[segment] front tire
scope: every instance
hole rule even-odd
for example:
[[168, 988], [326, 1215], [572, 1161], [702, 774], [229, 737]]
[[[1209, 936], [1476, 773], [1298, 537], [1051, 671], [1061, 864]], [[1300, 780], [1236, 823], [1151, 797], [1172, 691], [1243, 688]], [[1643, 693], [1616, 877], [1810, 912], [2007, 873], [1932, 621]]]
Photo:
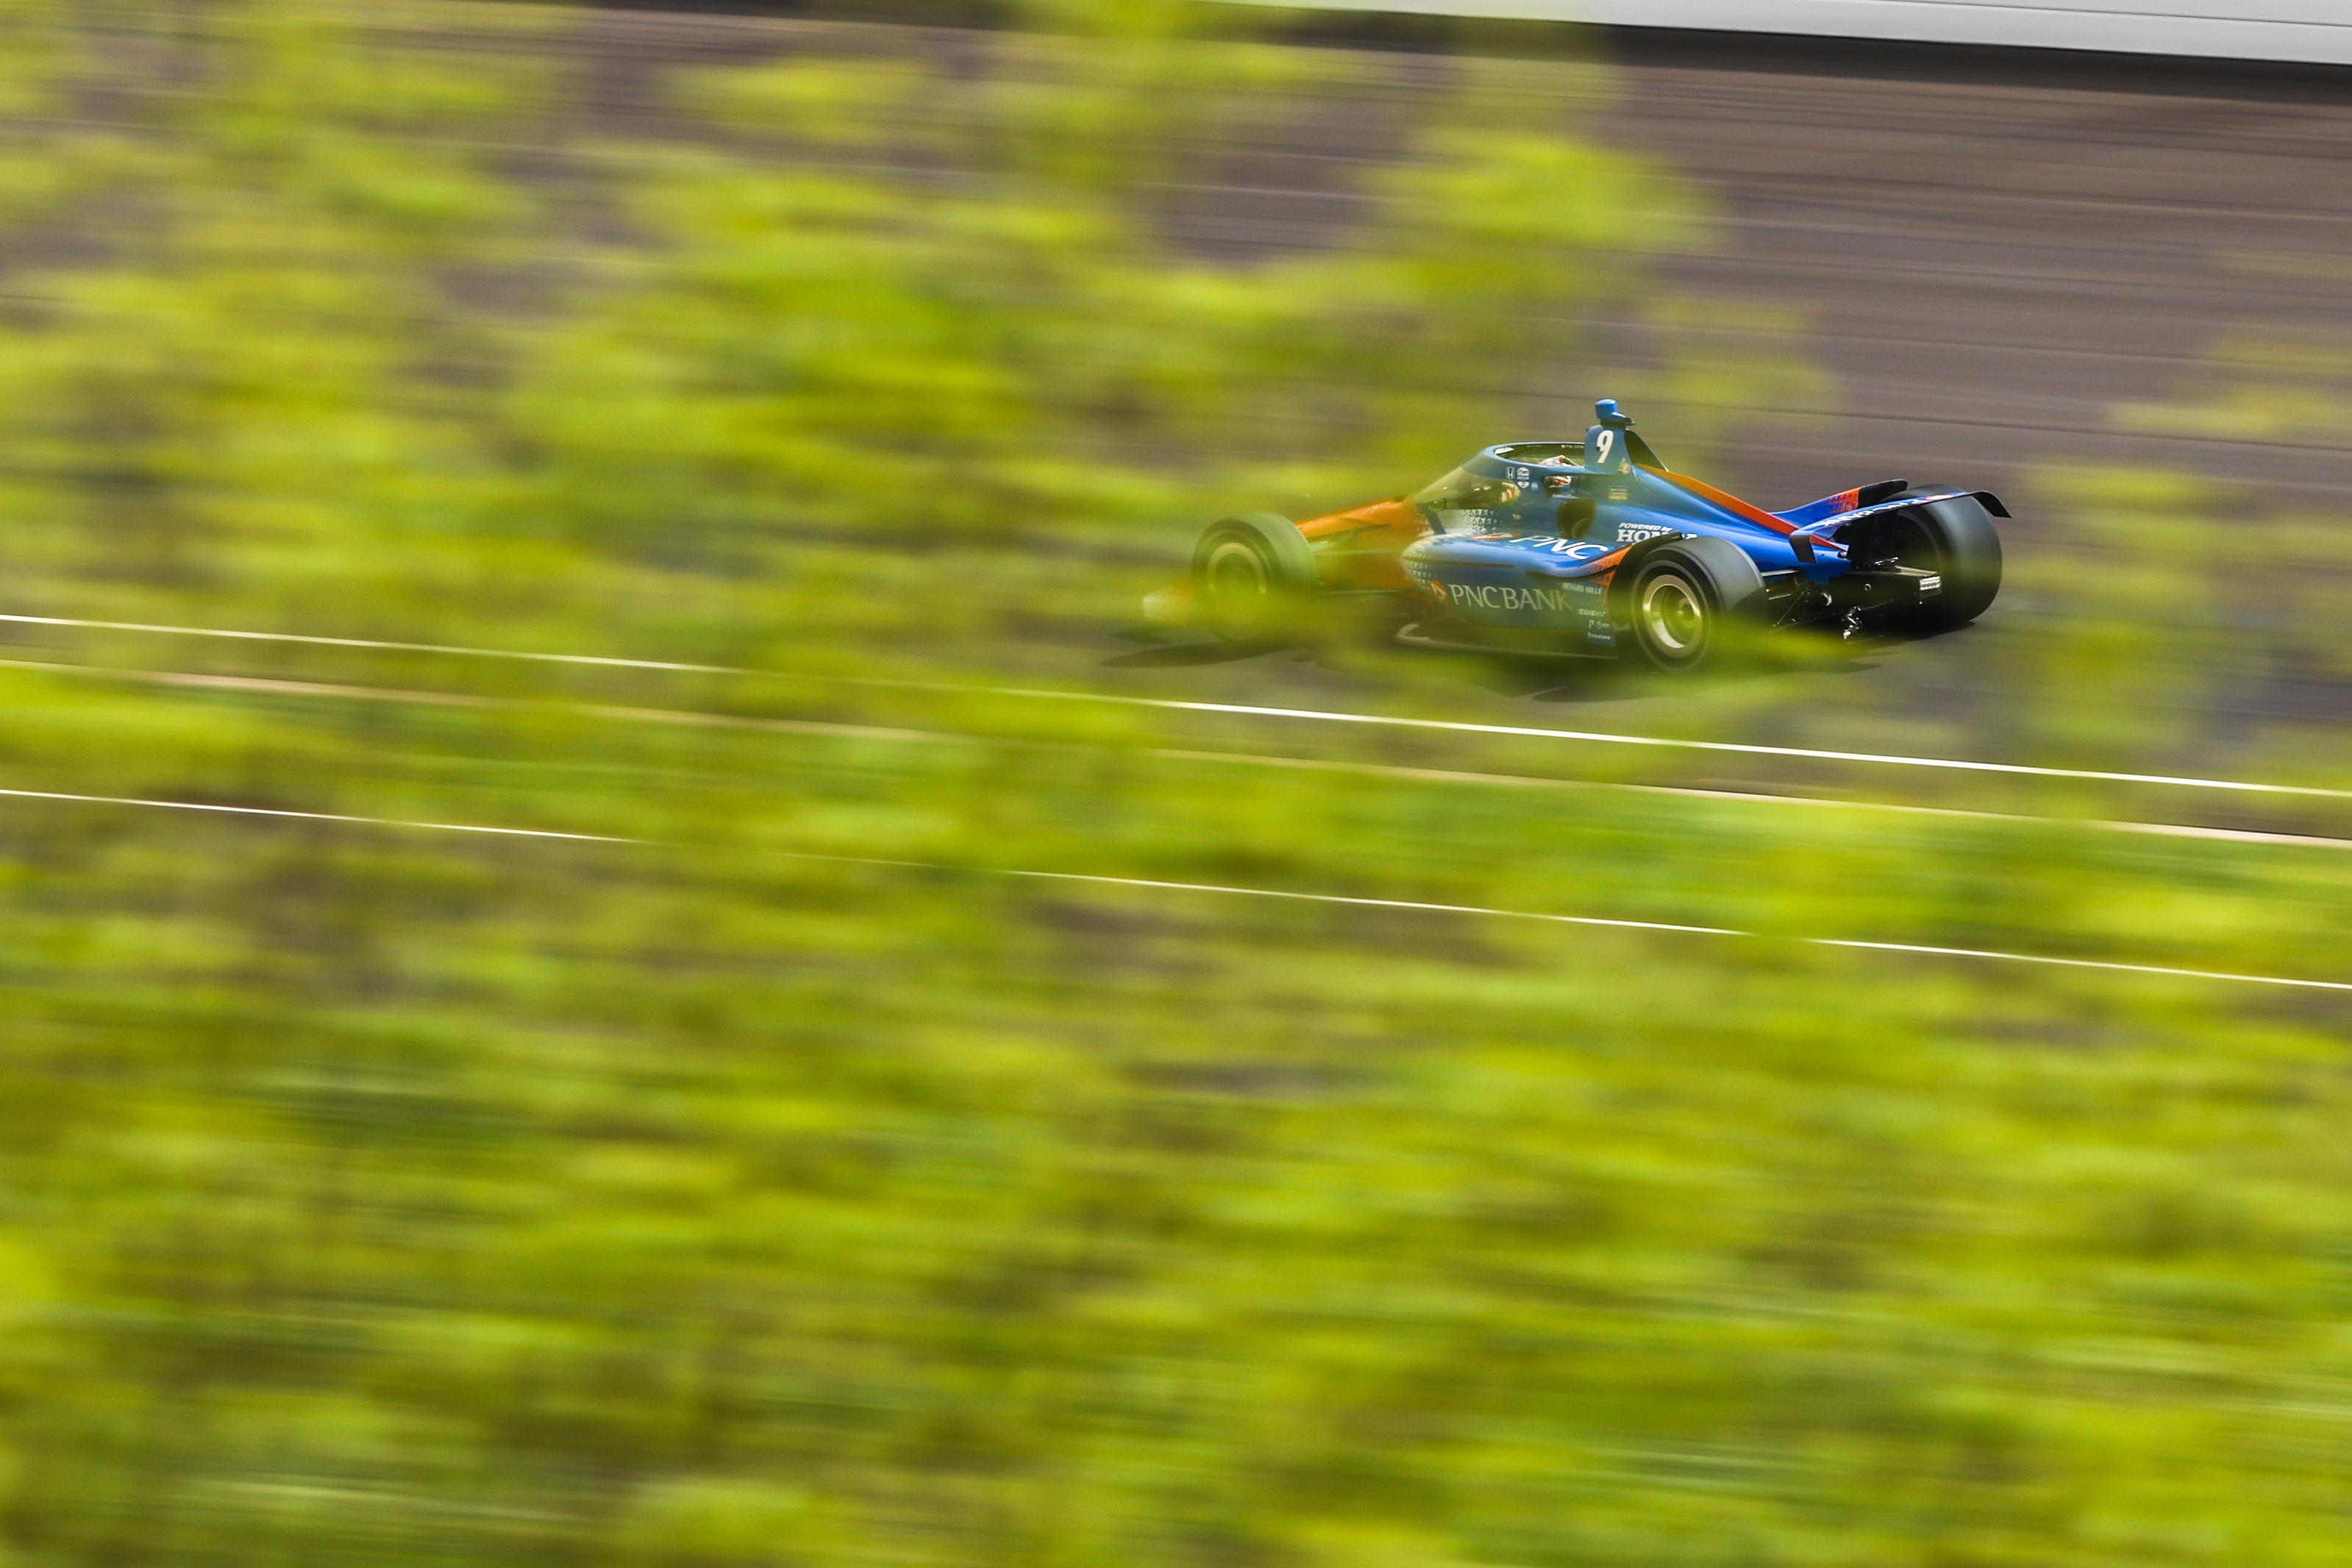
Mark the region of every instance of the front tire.
[[1270, 644], [1294, 634], [1318, 584], [1312, 551], [1294, 522], [1275, 513], [1244, 513], [1214, 522], [1202, 534], [1193, 556], [1193, 586], [1198, 622], [1221, 641], [1238, 646]]
[[1635, 562], [1621, 608], [1635, 649], [1655, 668], [1676, 673], [1695, 671], [1744, 655], [1769, 623], [1765, 586], [1755, 563], [1736, 545], [1718, 538], [1700, 537], [1675, 541], [1652, 549]]

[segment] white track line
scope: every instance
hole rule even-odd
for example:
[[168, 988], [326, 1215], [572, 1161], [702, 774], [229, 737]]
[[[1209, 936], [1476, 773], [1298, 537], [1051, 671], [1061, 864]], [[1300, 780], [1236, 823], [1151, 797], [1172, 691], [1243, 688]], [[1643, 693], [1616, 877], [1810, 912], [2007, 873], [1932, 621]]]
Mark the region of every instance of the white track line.
[[488, 836], [624, 845], [646, 844], [653, 841], [608, 835], [378, 817], [358, 815], [173, 800], [0, 787], [0, 797], [316, 822]]
[[963, 683], [812, 675], [719, 665], [275, 632], [251, 631], [0, 613], [0, 623], [430, 654], [562, 664], [788, 679], [819, 684], [862, 685], [1270, 718], [1893, 766], [2344, 800], [2352, 798], [2352, 790], [2212, 778], [2049, 766], [1486, 723], [1329, 710]]
[[219, 690], [478, 710], [539, 709], [613, 721], [898, 742], [983, 741], [983, 736], [823, 721], [746, 717], [694, 710], [528, 700], [209, 673], [121, 668], [54, 662], [0, 658], [0, 668], [204, 690]]
[[[1154, 759], [1344, 773], [1412, 783], [1515, 788], [1608, 792], [1776, 805], [1853, 810], [2000, 824], [2076, 828], [2201, 841], [2352, 851], [2352, 838], [2137, 820], [2061, 817], [1902, 803], [1610, 781], [1591, 781], [1259, 753], [1157, 747], [1139, 752]], [[1077, 744], [1001, 738], [971, 731], [933, 731], [831, 721], [748, 717], [695, 710], [560, 702], [195, 672], [131, 669], [55, 662], [0, 658], [0, 668], [180, 688], [482, 710], [550, 709], [605, 720], [898, 742], [1046, 746]]]
[[2134, 835], [2273, 847], [2352, 851], [2352, 838], [2137, 820], [2053, 816], [1871, 800], [1605, 781], [1588, 781], [1519, 774], [1433, 769], [1341, 760], [1154, 747], [1144, 754], [1167, 759], [1343, 773], [1412, 782], [1572, 791], [1600, 791], [1787, 806], [1867, 812], [2021, 826], [2079, 828]]
[[680, 672], [739, 675], [768, 674], [746, 668], [614, 657], [564, 654], [267, 631], [252, 631], [0, 613], [0, 623], [341, 647], [379, 651], [394, 651]]
[[[1757, 937], [1759, 933], [1728, 928], [1575, 915], [1501, 908], [1083, 873], [789, 851], [765, 851], [772, 858], [805, 861], [1298, 902], [1727, 938]], [[399, 829], [643, 847], [686, 847], [656, 840], [613, 835], [380, 817], [359, 815], [0, 787], [0, 797], [89, 805], [320, 822]], [[2352, 994], [2352, 983], [1899, 942], [1814, 937], [1779, 938], [1809, 946], [1893, 952]]]
[[1855, 950], [1962, 958], [2080, 968], [2211, 981], [2298, 986], [2352, 991], [2352, 984], [2285, 979], [2279, 977], [2195, 970], [2175, 967], [2066, 958], [1953, 947], [1843, 939], [1802, 938], [1811, 945]]
[[[1012, 868], [966, 867], [905, 859], [805, 853], [782, 852], [792, 858], [849, 865], [929, 871], [966, 871], [1015, 879], [1059, 881], [1156, 890], [1244, 897], [1332, 905], [1531, 921], [1591, 927], [1727, 937], [1748, 937], [1755, 933], [1731, 928], [1532, 911], [1431, 901], [1385, 899], [1228, 885]], [[2341, 987], [2352, 991], [2352, 982]]]
[[2175, 775], [2168, 775], [1735, 742], [1314, 710], [1044, 689], [990, 688], [992, 695], [1125, 704], [1160, 709], [1856, 763], [1872, 764], [2337, 799], [2352, 799], [2352, 790]]

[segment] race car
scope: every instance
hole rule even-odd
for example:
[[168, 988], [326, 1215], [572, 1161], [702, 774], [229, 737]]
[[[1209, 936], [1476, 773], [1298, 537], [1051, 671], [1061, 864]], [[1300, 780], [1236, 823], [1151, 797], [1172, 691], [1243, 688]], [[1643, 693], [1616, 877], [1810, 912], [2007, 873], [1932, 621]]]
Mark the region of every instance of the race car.
[[1976, 619], [1996, 598], [2003, 561], [1994, 518], [2011, 514], [1991, 492], [1884, 479], [1775, 513], [1666, 468], [1614, 399], [1601, 399], [1583, 442], [1534, 441], [1492, 446], [1417, 493], [1297, 523], [1270, 512], [1244, 513], [1212, 523], [1199, 538], [1189, 579], [1146, 599], [1146, 616], [1160, 626], [1198, 626], [1230, 644], [1264, 644], [1295, 629], [1312, 603], [1339, 595], [1386, 595], [1406, 612], [1398, 637], [1410, 644], [1516, 652], [1633, 655], [1664, 670], [1693, 670], [1738, 651], [1756, 632], [1810, 624], [1856, 635], [1875, 628], [1939, 633]]

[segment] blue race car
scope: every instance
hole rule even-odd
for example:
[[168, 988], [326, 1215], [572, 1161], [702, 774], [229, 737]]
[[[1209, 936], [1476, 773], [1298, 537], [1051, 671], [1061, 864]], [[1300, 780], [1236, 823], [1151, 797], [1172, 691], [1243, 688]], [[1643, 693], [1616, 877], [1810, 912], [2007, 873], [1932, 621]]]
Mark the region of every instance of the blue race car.
[[1775, 514], [1664, 467], [1613, 399], [1604, 399], [1583, 442], [1527, 442], [1491, 447], [1418, 493], [1298, 523], [1271, 513], [1244, 513], [1213, 523], [1199, 539], [1190, 579], [1146, 600], [1147, 616], [1161, 625], [1197, 625], [1235, 644], [1263, 643], [1291, 626], [1310, 601], [1347, 594], [1398, 596], [1413, 617], [1398, 634], [1410, 644], [1531, 653], [1633, 653], [1659, 668], [1687, 671], [1723, 657], [1759, 631], [1801, 625], [1941, 632], [1975, 620], [1996, 598], [2003, 563], [1994, 518], [2011, 515], [1992, 493], [1885, 479]]

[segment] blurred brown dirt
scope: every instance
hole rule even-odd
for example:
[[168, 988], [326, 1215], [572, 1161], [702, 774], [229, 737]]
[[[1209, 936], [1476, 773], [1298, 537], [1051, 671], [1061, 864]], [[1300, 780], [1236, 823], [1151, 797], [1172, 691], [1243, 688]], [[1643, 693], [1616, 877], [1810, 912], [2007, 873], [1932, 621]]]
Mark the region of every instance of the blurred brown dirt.
[[[1913, 69], [1874, 76], [1840, 57], [1782, 53], [1760, 69], [1725, 55], [1644, 49], [1623, 64], [1596, 124], [1602, 137], [1668, 160], [1706, 186], [1718, 205], [1720, 248], [1671, 263], [1673, 280], [1795, 312], [1809, 323], [1811, 350], [1838, 378], [1839, 400], [1801, 434], [1734, 450], [1732, 478], [1769, 504], [1786, 504], [1881, 473], [2003, 484], [2028, 467], [2055, 460], [2171, 460], [2304, 493], [2352, 483], [2352, 442], [2145, 437], [2117, 428], [2115, 409], [2129, 402], [2193, 396], [2201, 363], [2225, 335], [2252, 331], [2292, 336], [2352, 314], [2352, 97], [2263, 92], [2255, 79], [2236, 98], [2117, 67], [2113, 86], [2021, 70], [2013, 83], [1978, 68], [1938, 82]], [[1366, 75], [1390, 84], [1318, 103], [1318, 111], [1169, 199], [1172, 217], [1202, 246], [1241, 252], [1320, 242], [1341, 226], [1358, 175], [1392, 153], [1418, 86], [1449, 68], [1444, 57], [1388, 51]], [[814, 46], [975, 57], [979, 40], [949, 30], [618, 7], [586, 18], [572, 43], [593, 62], [581, 110], [609, 134], [661, 134], [669, 123], [659, 85], [669, 69]], [[1558, 65], [1562, 100], [1590, 92], [1574, 65]], [[1561, 428], [1583, 417], [1563, 396]]]

